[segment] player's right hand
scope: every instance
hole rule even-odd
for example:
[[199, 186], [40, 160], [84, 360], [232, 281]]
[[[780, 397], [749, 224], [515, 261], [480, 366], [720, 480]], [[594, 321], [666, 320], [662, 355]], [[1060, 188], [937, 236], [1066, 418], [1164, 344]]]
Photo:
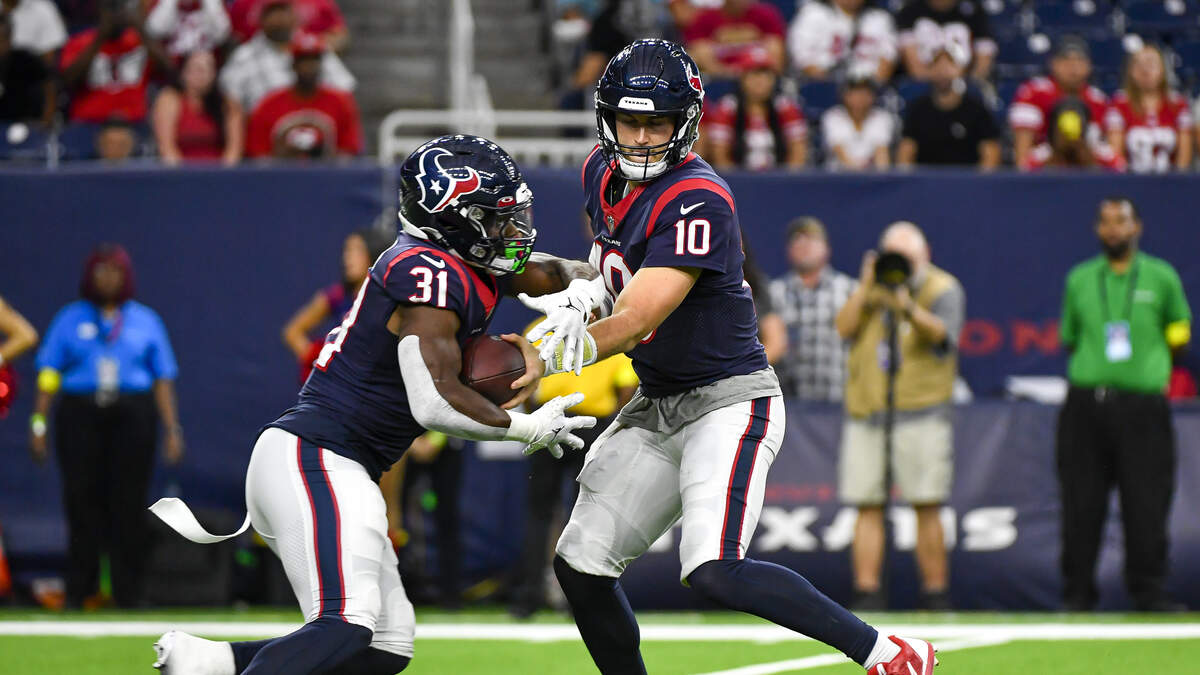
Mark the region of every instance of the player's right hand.
[[535, 297], [522, 293], [517, 298], [528, 307], [544, 314], [546, 318], [531, 329], [526, 336], [532, 343], [541, 340], [540, 353], [542, 359], [548, 362], [556, 358], [556, 350], [561, 349], [563, 367], [559, 370], [573, 372], [578, 375], [587, 361], [585, 355], [585, 345], [588, 319], [601, 302], [605, 294], [603, 283], [597, 280], [575, 279], [562, 291]]
[[566, 417], [565, 411], [583, 401], [585, 396], [579, 392], [566, 396], [560, 396], [550, 400], [530, 415], [538, 424], [538, 434], [527, 446], [523, 454], [528, 455], [545, 448], [557, 459], [563, 456], [563, 444], [575, 449], [581, 449], [584, 445], [584, 441], [573, 433], [575, 430], [595, 427], [597, 419], [591, 416], [582, 416]]

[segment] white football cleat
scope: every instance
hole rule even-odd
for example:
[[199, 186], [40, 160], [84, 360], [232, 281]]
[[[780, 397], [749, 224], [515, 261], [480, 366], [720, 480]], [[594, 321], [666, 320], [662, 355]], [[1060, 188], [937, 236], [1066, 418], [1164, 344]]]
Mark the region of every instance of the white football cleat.
[[172, 630], [161, 636], [153, 646], [157, 657], [153, 667], [162, 671], [164, 675], [236, 675], [232, 650], [228, 643], [211, 641], [196, 637], [182, 631]]
[[899, 647], [900, 653], [885, 664], [881, 663], [868, 670], [869, 675], [933, 675], [934, 668], [938, 663], [933, 645], [923, 640], [891, 636], [887, 638]]

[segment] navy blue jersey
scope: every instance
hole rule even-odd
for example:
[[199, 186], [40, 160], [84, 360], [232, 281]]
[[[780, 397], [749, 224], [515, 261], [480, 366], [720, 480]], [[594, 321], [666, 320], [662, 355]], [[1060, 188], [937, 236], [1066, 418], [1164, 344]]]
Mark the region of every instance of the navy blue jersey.
[[300, 393], [298, 403], [269, 426], [282, 428], [310, 442], [361, 462], [374, 480], [403, 455], [414, 439], [425, 431], [412, 417], [397, 354], [399, 338], [386, 327], [398, 305], [424, 305], [453, 311], [461, 321], [456, 337], [461, 348], [469, 337], [485, 332], [501, 292], [499, 280], [464, 263], [460, 258], [430, 242], [403, 234], [373, 265], [342, 324], [330, 332], [311, 373]]
[[702, 273], [680, 306], [629, 354], [646, 396], [659, 397], [706, 385], [728, 377], [750, 373], [767, 368], [766, 354], [758, 338], [757, 318], [751, 293], [743, 278], [741, 236], [734, 200], [727, 185], [704, 160], [693, 153], [681, 164], [660, 177], [629, 189], [598, 152], [594, 150], [584, 164], [582, 179], [594, 240], [589, 262], [602, 274], [610, 294], [615, 298], [641, 267], [698, 267]]

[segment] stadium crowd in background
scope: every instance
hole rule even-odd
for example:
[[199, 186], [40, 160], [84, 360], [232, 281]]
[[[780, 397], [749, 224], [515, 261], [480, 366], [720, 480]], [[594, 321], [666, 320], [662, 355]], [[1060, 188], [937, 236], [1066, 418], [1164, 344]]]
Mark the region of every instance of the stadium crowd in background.
[[852, 72], [842, 83], [840, 92], [841, 104], [829, 108], [821, 117], [821, 134], [826, 150], [826, 166], [832, 170], [850, 170], [854, 171], [887, 169], [891, 164], [889, 147], [894, 133], [895, 121], [893, 116], [876, 105], [877, 97], [877, 85], [868, 72]]
[[[243, 156], [247, 126], [259, 102], [294, 83], [293, 38], [319, 36], [327, 46], [342, 49], [348, 41], [347, 27], [333, 0], [253, 0], [226, 5], [223, 0], [58, 0], [0, 0], [0, 122], [9, 132], [0, 137], [0, 158], [8, 148], [39, 142], [46, 148], [36, 157], [122, 161], [131, 157], [157, 157], [167, 166], [186, 160], [238, 164]], [[321, 57], [321, 81], [325, 86], [351, 93], [357, 82], [331, 49]], [[293, 108], [327, 113], [323, 95]], [[336, 140], [336, 133], [321, 133], [326, 119], [312, 122], [309, 136]], [[357, 126], [357, 111], [338, 101], [338, 115], [354, 110], [354, 124], [345, 123], [344, 130]], [[361, 145], [348, 140], [342, 144], [342, 153], [360, 153]]]
[[12, 44], [13, 48], [27, 51], [44, 59], [49, 66], [53, 66], [57, 52], [67, 42], [67, 32], [57, 8], [51, 0], [0, 0], [0, 13], [4, 13], [10, 18], [12, 26]]
[[247, 156], [255, 157], [327, 159], [337, 156], [354, 156], [363, 151], [362, 131], [357, 108], [353, 99], [347, 92], [325, 83], [325, 58], [334, 56], [326, 48], [319, 36], [297, 32], [290, 47], [294, 77], [291, 85], [268, 94], [258, 103], [250, 117], [247, 139]]
[[967, 89], [962, 78], [966, 62], [962, 49], [953, 43], [948, 43], [941, 48], [933, 50], [928, 74], [930, 91], [911, 102], [906, 108], [896, 160], [898, 166], [924, 165], [935, 166], [976, 166], [983, 170], [997, 168], [1001, 162], [1000, 130], [993, 116], [981, 99]]
[[705, 119], [707, 160], [718, 170], [738, 167], [755, 170], [774, 168], [800, 168], [805, 165], [807, 153], [807, 125], [802, 112], [795, 101], [777, 90], [777, 76], [765, 51], [752, 49], [743, 56], [745, 66], [736, 91], [725, 96], [711, 107]]
[[15, 46], [12, 39], [12, 19], [10, 15], [0, 13], [0, 122], [21, 122], [37, 120], [41, 125], [48, 127], [52, 124], [56, 106], [56, 87], [51, 69], [33, 53]]
[[[572, 7], [572, 19], [577, 36], [588, 35], [571, 88], [571, 108], [589, 103], [591, 86], [605, 59], [634, 37], [659, 35], [682, 41], [697, 58], [706, 91], [705, 122], [727, 116], [727, 95], [739, 91], [742, 73], [762, 67], [746, 53], [758, 49], [778, 75], [774, 93], [797, 105], [810, 124], [804, 165], [775, 163], [774, 168], [846, 168], [832, 144], [825, 138], [821, 117], [839, 104], [837, 93], [868, 75], [876, 84], [876, 107], [893, 121], [883, 142], [888, 159], [861, 163], [860, 169], [918, 165], [1011, 166], [1025, 171], [1053, 167], [1137, 172], [1191, 170], [1197, 136], [1186, 93], [1195, 87], [1200, 63], [1188, 61], [1200, 52], [1200, 28], [1191, 21], [1193, 10], [1181, 12], [1178, 28], [1139, 21], [1135, 3], [1046, 3], [967, 0], [672, 0], [663, 4], [644, 0], [600, 0], [588, 3], [562, 0]], [[1055, 154], [1049, 119], [1064, 99], [1071, 108], [1077, 99], [1090, 109], [1085, 125], [1088, 156], [1078, 162]], [[945, 157], [929, 156], [915, 137], [904, 135], [901, 119], [909, 120], [916, 105], [915, 121], [941, 121], [957, 147]], [[727, 142], [727, 123], [706, 123], [699, 148], [706, 152]], [[948, 65], [936, 63], [941, 54], [954, 59], [953, 89], [944, 86]], [[597, 35], [609, 35], [608, 49], [595, 49]], [[1142, 128], [1130, 142], [1124, 136], [1125, 126]], [[1148, 63], [1156, 52], [1161, 69]], [[1042, 8], [1051, 4], [1061, 5], [1058, 12]], [[620, 20], [637, 14], [638, 23]], [[1130, 95], [1141, 101], [1130, 108]], [[782, 37], [783, 57], [776, 55]]]
[[177, 82], [163, 88], [155, 101], [152, 111], [153, 129], [160, 157], [165, 164], [177, 165], [184, 161], [220, 161], [227, 166], [237, 164], [242, 158], [245, 147], [245, 128], [244, 113], [236, 101], [225, 95], [217, 85], [216, 59], [210, 51], [197, 50], [188, 53], [183, 57]]

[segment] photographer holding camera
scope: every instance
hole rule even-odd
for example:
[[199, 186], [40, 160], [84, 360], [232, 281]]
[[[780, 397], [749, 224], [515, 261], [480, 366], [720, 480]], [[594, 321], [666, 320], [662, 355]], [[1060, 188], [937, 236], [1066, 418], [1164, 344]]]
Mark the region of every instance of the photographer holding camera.
[[957, 341], [965, 317], [965, 295], [957, 279], [930, 263], [929, 247], [920, 229], [910, 222], [895, 222], [883, 232], [879, 250], [865, 253], [858, 286], [841, 309], [835, 321], [839, 334], [850, 343], [845, 394], [846, 414], [842, 437], [838, 489], [843, 502], [859, 507], [852, 554], [856, 609], [887, 609], [886, 591], [880, 583], [885, 550], [884, 509], [890, 488], [887, 467], [889, 452], [891, 471], [901, 497], [915, 508], [917, 519], [916, 557], [922, 580], [922, 605], [928, 609], [950, 609], [947, 561], [939, 510], [950, 494], [952, 474], [952, 431], [950, 407], [957, 371]]

